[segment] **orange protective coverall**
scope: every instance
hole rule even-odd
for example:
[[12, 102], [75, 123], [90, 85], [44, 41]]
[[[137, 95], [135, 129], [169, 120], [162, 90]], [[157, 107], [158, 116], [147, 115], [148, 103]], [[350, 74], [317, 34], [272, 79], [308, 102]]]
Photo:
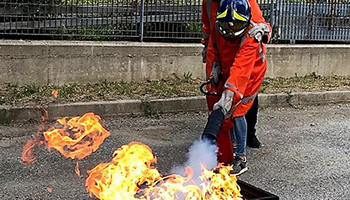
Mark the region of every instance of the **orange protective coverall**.
[[202, 18], [202, 29], [203, 37], [201, 41], [201, 42], [203, 45], [207, 45], [209, 41], [209, 37], [211, 33], [212, 27], [215, 24], [216, 20], [216, 14], [220, 0], [203, 0], [202, 5], [201, 20]]
[[[222, 79], [217, 89], [217, 93], [221, 93], [225, 88], [235, 92], [234, 100], [234, 104], [236, 104], [244, 98], [246, 99], [242, 101], [250, 100], [246, 97], [250, 97], [259, 91], [262, 82], [266, 71], [267, 64], [265, 56], [266, 56], [266, 51], [265, 44], [256, 42], [254, 38], [249, 36], [247, 32], [243, 37], [234, 39], [224, 37], [216, 30], [214, 21], [216, 21], [216, 10], [219, 2], [213, 1], [211, 3], [211, 14], [209, 19], [207, 11], [205, 11], [208, 0], [204, 0], [202, 7], [203, 33], [210, 36], [207, 39], [203, 37], [202, 41], [208, 41], [206, 72], [207, 77], [209, 77], [212, 69], [212, 62], [220, 62], [222, 69]], [[264, 23], [269, 25], [262, 16], [261, 10], [255, 0], [249, 0], [251, 7], [252, 16], [251, 20], [256, 23]], [[244, 116], [249, 109], [252, 103], [253, 98], [248, 102], [244, 102], [238, 105], [232, 117], [239, 116]], [[210, 34], [206, 33], [210, 30]]]
[[[238, 116], [244, 116], [252, 105], [256, 94], [258, 93], [266, 71], [267, 64], [265, 56], [266, 52], [265, 44], [256, 42], [254, 38], [249, 36], [247, 32], [243, 37], [234, 39], [226, 38], [220, 34], [215, 26], [216, 18], [216, 12], [219, 2], [211, 0], [203, 0], [202, 9], [202, 18], [203, 28], [202, 26], [203, 35], [202, 44], [208, 44], [206, 63], [206, 76], [210, 77], [213, 62], [220, 62], [222, 70], [222, 78], [218, 86], [212, 85], [207, 87], [208, 91], [214, 91], [220, 95], [225, 88], [235, 93], [234, 98], [234, 111], [230, 119], [226, 119], [223, 124], [217, 140], [219, 149], [218, 157], [220, 162], [229, 163], [233, 161], [231, 142], [229, 136], [229, 130], [233, 127], [233, 122], [232, 118]], [[255, 0], [249, 0], [251, 7], [252, 16], [251, 20], [256, 23], [264, 23], [268, 25], [262, 16], [261, 10]], [[208, 108], [210, 112], [214, 103], [220, 99], [220, 97], [214, 98], [207, 96]], [[208, 7], [210, 4], [210, 10]]]

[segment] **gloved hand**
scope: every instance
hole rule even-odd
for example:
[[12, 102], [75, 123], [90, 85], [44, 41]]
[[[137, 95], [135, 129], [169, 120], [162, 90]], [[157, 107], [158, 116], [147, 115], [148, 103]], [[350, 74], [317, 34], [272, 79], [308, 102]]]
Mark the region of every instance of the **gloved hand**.
[[204, 45], [204, 46], [202, 50], [202, 62], [205, 63], [206, 63], [207, 50], [207, 46], [209, 45], [205, 44]]
[[222, 74], [221, 64], [218, 62], [213, 62], [212, 64], [212, 68], [210, 76], [215, 84], [218, 84], [220, 82]]
[[269, 25], [267, 25], [263, 23], [259, 23], [257, 24], [253, 22], [251, 22], [252, 27], [248, 32], [248, 33], [250, 37], [254, 37], [257, 42], [261, 42], [266, 43], [268, 42], [268, 35], [270, 34], [270, 30], [268, 26]]
[[229, 118], [232, 114], [233, 111], [232, 106], [234, 98], [234, 92], [233, 92], [230, 90], [225, 90], [222, 94], [220, 100], [216, 103], [214, 105], [212, 110], [221, 109], [224, 115], [225, 115], [225, 119]]

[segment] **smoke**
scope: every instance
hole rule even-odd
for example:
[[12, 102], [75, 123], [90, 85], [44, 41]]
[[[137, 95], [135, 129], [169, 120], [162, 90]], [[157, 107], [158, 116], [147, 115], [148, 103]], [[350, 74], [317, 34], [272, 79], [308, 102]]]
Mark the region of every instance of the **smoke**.
[[193, 143], [189, 150], [188, 155], [188, 159], [184, 165], [175, 167], [171, 170], [171, 173], [179, 174], [184, 176], [185, 174], [185, 166], [190, 166], [193, 170], [193, 180], [195, 181], [196, 185], [199, 185], [202, 181], [198, 178], [201, 174], [201, 164], [206, 166], [206, 169], [210, 170], [214, 168], [217, 164], [217, 156], [216, 154], [217, 150], [217, 146], [210, 141], [206, 140], [205, 141], [201, 140], [198, 140]]

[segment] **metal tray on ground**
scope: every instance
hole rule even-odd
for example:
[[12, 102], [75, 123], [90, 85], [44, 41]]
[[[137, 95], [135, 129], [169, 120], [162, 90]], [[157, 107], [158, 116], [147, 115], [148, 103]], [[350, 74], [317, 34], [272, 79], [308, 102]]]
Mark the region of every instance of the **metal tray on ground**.
[[245, 182], [240, 180], [237, 180], [238, 185], [241, 187], [241, 194], [243, 195], [243, 199], [246, 200], [279, 200], [279, 197], [275, 195], [263, 190]]

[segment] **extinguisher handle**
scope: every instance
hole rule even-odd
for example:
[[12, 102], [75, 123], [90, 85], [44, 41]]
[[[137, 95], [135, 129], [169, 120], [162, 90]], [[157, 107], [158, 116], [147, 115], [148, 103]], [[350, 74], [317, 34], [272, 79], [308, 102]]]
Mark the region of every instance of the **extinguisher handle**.
[[204, 90], [204, 87], [209, 84], [212, 84], [212, 80], [208, 80], [208, 81], [201, 84], [199, 88], [202, 93], [209, 96], [221, 96], [221, 94], [214, 93], [210, 93]]

